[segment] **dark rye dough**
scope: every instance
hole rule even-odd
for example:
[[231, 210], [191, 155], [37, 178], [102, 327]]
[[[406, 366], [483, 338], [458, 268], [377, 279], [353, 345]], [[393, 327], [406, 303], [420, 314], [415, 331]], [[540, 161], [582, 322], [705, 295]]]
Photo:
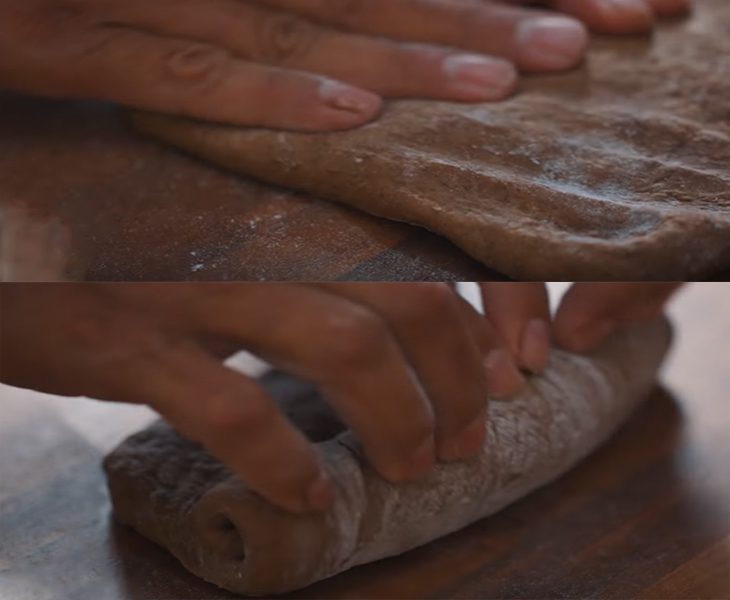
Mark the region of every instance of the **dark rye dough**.
[[654, 37], [617, 37], [596, 40], [583, 69], [558, 76], [527, 78], [518, 96], [504, 103], [472, 105], [411, 101], [392, 102], [379, 121], [353, 131], [314, 135], [239, 128], [149, 114], [133, 116], [137, 129], [230, 170], [346, 204], [379, 216], [420, 225], [446, 237], [475, 258], [515, 279], [597, 280], [698, 279], [730, 268], [730, 1], [701, 0], [692, 18], [662, 23]]
[[658, 321], [616, 334], [591, 356], [577, 356], [554, 349], [546, 375], [532, 378], [520, 398], [489, 403], [488, 434], [481, 453], [474, 460], [439, 464], [433, 473], [419, 482], [393, 485], [378, 476], [363, 458], [357, 441], [335, 418], [312, 387], [282, 374], [269, 374], [261, 382], [292, 419], [318, 445], [337, 488], [335, 505], [327, 514], [300, 516], [288, 514], [263, 500], [199, 446], [181, 437], [163, 421], [128, 438], [106, 458], [104, 463], [116, 518], [171, 551], [189, 571], [219, 586], [241, 594], [270, 594], [295, 590], [355, 566], [405, 552], [464, 527], [495, 512], [563, 474], [612, 435], [651, 390], [670, 343], [670, 327], [666, 321]]

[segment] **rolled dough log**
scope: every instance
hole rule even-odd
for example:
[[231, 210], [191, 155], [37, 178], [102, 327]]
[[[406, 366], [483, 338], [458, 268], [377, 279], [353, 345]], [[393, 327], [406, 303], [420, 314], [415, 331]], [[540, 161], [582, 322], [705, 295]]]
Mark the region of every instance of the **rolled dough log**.
[[357, 565], [396, 555], [457, 530], [495, 512], [562, 474], [607, 439], [650, 391], [671, 340], [668, 322], [659, 321], [616, 335], [590, 357], [554, 351], [546, 375], [532, 378], [526, 391], [516, 400], [490, 403], [487, 440], [479, 457], [465, 462], [440, 464], [431, 475], [419, 482], [393, 485], [378, 476], [364, 461], [351, 431], [337, 432], [342, 428], [311, 387], [281, 374], [262, 380], [269, 390], [313, 439], [327, 439], [318, 445], [337, 486], [336, 504], [327, 514], [303, 516], [287, 514], [257, 496], [200, 447], [177, 434], [162, 421], [127, 439], [104, 460], [116, 518], [170, 550], [191, 572], [228, 590], [243, 594], [265, 594], [292, 591]]
[[379, 216], [420, 225], [445, 236], [481, 262], [514, 278], [537, 280], [697, 279], [730, 267], [730, 1], [702, 0], [690, 20], [663, 24], [654, 38], [602, 39], [593, 44], [586, 67], [570, 74], [527, 79], [519, 96], [505, 103], [474, 105], [407, 101], [391, 103], [380, 121], [354, 131], [315, 135], [245, 129], [148, 114], [135, 115], [134, 124], [141, 131], [237, 172], [341, 202]]

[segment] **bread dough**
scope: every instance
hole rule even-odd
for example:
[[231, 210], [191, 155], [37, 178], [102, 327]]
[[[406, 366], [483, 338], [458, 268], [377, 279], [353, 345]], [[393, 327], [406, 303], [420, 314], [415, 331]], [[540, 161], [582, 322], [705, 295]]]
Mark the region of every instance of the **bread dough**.
[[548, 280], [697, 279], [730, 267], [730, 4], [725, 0], [703, 0], [690, 20], [662, 24], [653, 41], [643, 37], [615, 38], [594, 43], [585, 69], [565, 75], [527, 79], [519, 96], [504, 103], [473, 105], [407, 101], [390, 103], [380, 121], [350, 132], [315, 135], [244, 129], [147, 114], [135, 115], [137, 129], [234, 171], [338, 201], [380, 216], [419, 225], [441, 234], [486, 265], [517, 279]]
[[243, 594], [266, 594], [292, 591], [357, 565], [396, 555], [457, 530], [491, 514], [562, 474], [606, 440], [648, 394], [671, 341], [668, 322], [659, 321], [615, 335], [591, 356], [578, 356], [554, 350], [545, 376], [531, 378], [527, 391], [514, 400], [490, 402], [487, 437], [480, 456], [468, 461], [439, 464], [433, 473], [421, 481], [394, 485], [379, 477], [364, 460], [353, 434], [345, 430], [311, 387], [281, 374], [265, 377], [262, 382], [288, 413], [317, 444], [337, 487], [335, 506], [327, 514], [300, 516], [288, 514], [253, 494], [219, 462], [161, 422], [127, 439], [104, 460], [116, 518], [168, 549], [193, 573], [228, 590]]

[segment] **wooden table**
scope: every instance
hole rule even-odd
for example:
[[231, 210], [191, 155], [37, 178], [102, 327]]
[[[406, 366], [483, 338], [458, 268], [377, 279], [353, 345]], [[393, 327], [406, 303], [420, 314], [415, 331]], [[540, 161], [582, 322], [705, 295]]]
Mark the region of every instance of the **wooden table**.
[[111, 280], [325, 280], [350, 279], [466, 281], [501, 277], [473, 260], [443, 238], [416, 227], [379, 219], [341, 206], [225, 173], [166, 147], [144, 140], [127, 130], [122, 113], [109, 105], [85, 102], [63, 102], [28, 98], [0, 92], [0, 206], [24, 206], [33, 221], [52, 220], [71, 237], [66, 253], [66, 276], [72, 279]]
[[[302, 598], [730, 598], [730, 284], [696, 284], [684, 291], [671, 310], [678, 327], [678, 341], [663, 378], [664, 383], [613, 440], [569, 474], [491, 518], [406, 555], [356, 569], [300, 592]], [[188, 574], [171, 556], [139, 535], [113, 522], [100, 465], [101, 457], [119, 441], [154, 417], [148, 409], [53, 397], [0, 386], [0, 600], [94, 600], [219, 599], [233, 597]]]

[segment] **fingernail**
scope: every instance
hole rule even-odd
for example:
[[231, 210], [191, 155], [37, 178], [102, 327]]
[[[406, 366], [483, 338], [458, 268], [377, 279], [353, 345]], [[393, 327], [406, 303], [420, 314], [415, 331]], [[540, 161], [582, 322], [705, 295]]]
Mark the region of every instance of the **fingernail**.
[[488, 384], [488, 390], [491, 395], [496, 398], [505, 398], [516, 394], [523, 388], [526, 382], [525, 379], [518, 369], [511, 355], [505, 349], [495, 349], [490, 352], [485, 361], [485, 367], [487, 372]]
[[557, 16], [528, 18], [519, 25], [517, 33], [517, 41], [521, 48], [520, 53], [522, 61], [529, 69], [550, 70], [562, 70], [576, 66], [583, 57], [588, 41], [588, 34], [584, 25], [575, 19]]
[[318, 477], [307, 489], [306, 498], [308, 506], [313, 510], [318, 511], [325, 511], [331, 506], [335, 498], [335, 491], [331, 480], [325, 472], [321, 471]]
[[380, 97], [364, 90], [333, 80], [326, 80], [319, 86], [319, 96], [322, 101], [332, 108], [342, 111], [365, 115], [371, 114], [379, 109], [381, 102]]
[[459, 94], [464, 100], [485, 100], [500, 99], [506, 97], [515, 87], [518, 77], [517, 71], [513, 65], [505, 60], [478, 55], [469, 54], [451, 55], [443, 61], [443, 71], [450, 82], [449, 87], [453, 92]]
[[544, 320], [540, 319], [535, 319], [528, 322], [524, 329], [521, 341], [520, 352], [520, 360], [523, 367], [535, 374], [539, 374], [543, 373], [547, 366], [550, 344], [550, 331], [548, 323]]
[[473, 457], [481, 451], [486, 434], [486, 414], [483, 412], [473, 421], [451, 440], [446, 443], [439, 456], [444, 460], [463, 460]]
[[606, 320], [595, 322], [576, 329], [570, 337], [570, 345], [569, 349], [575, 352], [586, 352], [592, 350], [598, 345], [616, 329], [617, 325], [614, 321]]

